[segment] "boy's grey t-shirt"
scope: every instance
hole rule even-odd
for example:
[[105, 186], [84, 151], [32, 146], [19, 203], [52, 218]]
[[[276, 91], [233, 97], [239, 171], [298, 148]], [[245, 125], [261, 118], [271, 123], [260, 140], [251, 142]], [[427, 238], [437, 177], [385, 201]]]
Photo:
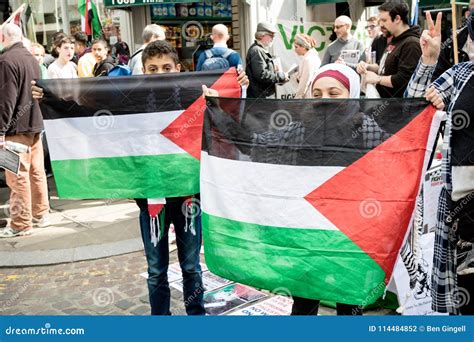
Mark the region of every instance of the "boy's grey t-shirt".
[[340, 55], [342, 50], [359, 50], [362, 57], [364, 50], [363, 44], [358, 41], [354, 38], [352, 38], [347, 41], [343, 41], [338, 39], [329, 45], [325, 53], [322, 61], [321, 66], [332, 63], [336, 62]]

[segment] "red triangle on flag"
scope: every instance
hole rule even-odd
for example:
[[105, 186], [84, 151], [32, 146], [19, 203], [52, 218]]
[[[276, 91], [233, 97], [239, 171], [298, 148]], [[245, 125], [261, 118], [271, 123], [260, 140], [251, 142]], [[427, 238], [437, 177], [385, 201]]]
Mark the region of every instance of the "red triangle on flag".
[[21, 12], [19, 13], [14, 17], [13, 22], [16, 25], [20, 27], [21, 27]]
[[165, 204], [152, 204], [148, 203], [148, 211], [150, 216], [153, 217], [157, 217], [164, 207]]
[[[167, 127], [160, 133], [192, 156], [200, 160], [204, 114], [206, 107], [206, 101], [201, 95], [200, 97]], [[217, 90], [220, 97], [234, 97], [238, 98], [241, 94], [241, 90], [240, 86], [236, 80], [236, 72], [235, 68], [231, 68], [222, 75], [210, 88]]]
[[327, 181], [304, 198], [366, 253], [385, 271], [387, 284], [390, 278], [400, 249], [412, 216], [422, 176], [421, 172], [423, 168], [431, 125], [436, 109], [430, 106], [421, 113], [399, 132]]

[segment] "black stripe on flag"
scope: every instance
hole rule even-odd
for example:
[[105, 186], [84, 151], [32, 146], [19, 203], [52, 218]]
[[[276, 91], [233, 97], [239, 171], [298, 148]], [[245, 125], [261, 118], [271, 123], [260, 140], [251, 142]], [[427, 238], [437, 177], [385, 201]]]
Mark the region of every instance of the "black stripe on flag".
[[249, 160], [260, 163], [307, 166], [348, 166], [391, 137], [408, 124], [429, 105], [424, 99], [316, 100], [272, 100], [250, 99], [207, 98], [207, 108], [204, 127], [203, 150], [216, 157], [237, 160]]
[[211, 86], [223, 75], [224, 71], [209, 71], [211, 72], [188, 73], [174, 73], [155, 75], [140, 75], [124, 77], [113, 77], [41, 80], [37, 84], [44, 89], [44, 99], [40, 102], [44, 120], [81, 117], [91, 117], [100, 112], [107, 111], [114, 115], [118, 115], [185, 110], [202, 95], [202, 85]]

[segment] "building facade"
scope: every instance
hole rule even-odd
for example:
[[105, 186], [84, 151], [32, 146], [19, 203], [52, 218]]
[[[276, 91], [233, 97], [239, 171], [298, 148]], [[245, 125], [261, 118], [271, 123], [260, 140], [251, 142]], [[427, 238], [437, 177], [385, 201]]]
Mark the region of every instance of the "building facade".
[[[291, 47], [291, 39], [293, 31], [308, 33], [321, 42], [318, 49], [321, 54], [332, 32], [331, 24], [336, 17], [343, 14], [351, 16], [354, 22], [358, 39], [365, 40], [365, 20], [372, 15], [377, 13], [377, 6], [384, 2], [377, 0], [254, 0], [207, 0], [203, 1], [183, 0], [92, 0], [96, 4], [101, 21], [109, 20], [120, 26], [122, 39], [127, 42], [133, 52], [142, 45], [141, 32], [147, 24], [156, 23], [165, 27], [167, 31], [167, 38], [177, 49], [186, 70], [193, 70], [195, 53], [199, 46], [206, 46], [206, 37], [215, 23], [227, 24], [231, 33], [230, 47], [240, 52], [244, 59], [247, 50], [254, 40], [253, 36], [259, 21], [266, 21], [276, 24], [283, 22], [289, 25], [290, 32], [284, 32], [283, 25], [279, 24], [280, 32], [287, 38], [286, 45]], [[81, 30], [81, 16], [78, 11], [78, 0], [0, 0], [0, 20], [6, 18], [9, 11], [13, 11], [23, 3], [30, 3], [31, 13], [27, 25], [28, 38], [38, 42], [49, 48], [51, 44], [51, 38], [54, 33], [60, 31], [71, 33]], [[449, 0], [420, 0], [420, 14], [423, 8], [429, 9], [449, 6]]]

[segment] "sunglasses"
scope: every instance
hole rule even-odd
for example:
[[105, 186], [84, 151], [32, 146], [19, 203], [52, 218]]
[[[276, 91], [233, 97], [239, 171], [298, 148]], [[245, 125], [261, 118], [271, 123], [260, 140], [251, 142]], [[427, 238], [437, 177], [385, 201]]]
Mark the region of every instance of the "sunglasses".
[[333, 28], [335, 29], [339, 29], [344, 27], [348, 25], [334, 25]]

